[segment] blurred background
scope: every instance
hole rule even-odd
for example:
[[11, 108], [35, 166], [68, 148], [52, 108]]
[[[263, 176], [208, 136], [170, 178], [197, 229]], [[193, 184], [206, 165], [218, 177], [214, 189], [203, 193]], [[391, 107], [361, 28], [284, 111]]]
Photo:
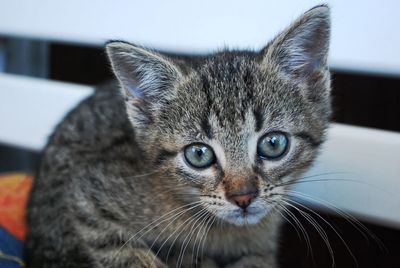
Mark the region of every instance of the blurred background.
[[[95, 1], [25, 0], [0, 0], [0, 172], [23, 171], [35, 173], [42, 149], [55, 126], [69, 110], [92, 92], [94, 86], [113, 78], [103, 47], [106, 41], [112, 39], [124, 40], [172, 54], [198, 55], [209, 53], [222, 48], [258, 50], [304, 11], [322, 2], [313, 0], [249, 1], [177, 1], [99, 0]], [[316, 198], [301, 201], [319, 211], [342, 235], [354, 253], [360, 267], [400, 267], [400, 261], [394, 252], [400, 252], [400, 25], [400, 2], [396, 0], [357, 0], [349, 1], [327, 0], [332, 12], [332, 34], [330, 56], [330, 65], [332, 72], [334, 117], [327, 144], [315, 167], [308, 174], [325, 181], [298, 186], [297, 191], [322, 199], [327, 203], [316, 202]], [[284, 267], [301, 267], [329, 267], [331, 263], [329, 253], [315, 230], [305, 220], [304, 224], [311, 235], [318, 258], [313, 262], [311, 257], [304, 254], [305, 242], [299, 240], [290, 225], [284, 227], [282, 258]], [[338, 208], [363, 221], [387, 245], [388, 251], [381, 250], [373, 238], [368, 245], [356, 228], [345, 219], [332, 212], [332, 208]], [[337, 256], [338, 267], [356, 267], [353, 259], [334, 231], [325, 226]], [[359, 182], [355, 183], [333, 181], [332, 178], [349, 179]], [[341, 172], [353, 175], [344, 177]], [[290, 259], [285, 252], [290, 252]]]

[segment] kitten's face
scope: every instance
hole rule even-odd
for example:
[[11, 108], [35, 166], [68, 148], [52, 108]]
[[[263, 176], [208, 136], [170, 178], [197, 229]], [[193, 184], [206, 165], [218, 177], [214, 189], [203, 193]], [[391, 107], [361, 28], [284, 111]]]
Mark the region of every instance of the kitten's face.
[[280, 184], [297, 177], [309, 167], [323, 139], [324, 130], [327, 126], [330, 112], [329, 91], [329, 75], [326, 65], [329, 31], [329, 14], [326, 7], [320, 7], [307, 12], [259, 53], [243, 52], [223, 52], [200, 60], [195, 64], [178, 62], [125, 43], [109, 43], [108, 50], [114, 70], [121, 82], [127, 103], [127, 112], [135, 128], [139, 142], [147, 153], [148, 157], [161, 172], [166, 188], [175, 189], [176, 197], [187, 202], [201, 202], [203, 208], [219, 218], [236, 225], [255, 224], [285, 203], [281, 198], [286, 186]]
[[314, 112], [313, 104], [302, 93], [301, 87], [272, 70], [266, 70], [255, 60], [248, 56], [240, 56], [228, 53], [212, 58], [197, 72], [178, 86], [178, 95], [161, 109], [160, 114], [161, 120], [158, 125], [162, 147], [172, 153], [170, 158], [163, 163], [169, 174], [180, 182], [190, 185], [191, 201], [199, 199], [204, 203], [204, 207], [217, 216], [235, 224], [256, 223], [264, 216], [280, 203], [277, 193], [285, 189], [277, 186], [284, 181], [295, 178], [308, 167], [315, 154], [318, 145], [321, 141], [327, 118], [321, 118], [320, 114]]

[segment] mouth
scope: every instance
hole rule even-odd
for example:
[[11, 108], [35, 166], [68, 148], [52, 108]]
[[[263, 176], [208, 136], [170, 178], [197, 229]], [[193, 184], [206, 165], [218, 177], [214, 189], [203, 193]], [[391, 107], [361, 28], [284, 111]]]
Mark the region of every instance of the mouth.
[[249, 207], [250, 208], [243, 209], [239, 208], [232, 211], [227, 214], [224, 218], [226, 221], [238, 226], [249, 225], [253, 225], [259, 223], [262, 218], [268, 213], [268, 210], [262, 209], [253, 208]]

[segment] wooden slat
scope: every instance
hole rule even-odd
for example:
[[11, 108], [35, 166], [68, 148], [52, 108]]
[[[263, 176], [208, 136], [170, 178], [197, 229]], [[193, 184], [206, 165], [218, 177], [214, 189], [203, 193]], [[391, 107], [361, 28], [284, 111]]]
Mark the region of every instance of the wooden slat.
[[12, 75], [0, 74], [0, 98], [1, 102], [0, 109], [0, 142], [17, 146], [33, 150], [41, 150], [44, 146], [53, 129], [63, 116], [79, 102], [87, 96], [92, 93], [93, 89], [87, 86], [25, 77]]
[[370, 221], [400, 228], [400, 179], [400, 133], [339, 124], [333, 124], [328, 133], [328, 139], [321, 152], [322, 152], [315, 165], [305, 176], [313, 176], [308, 180], [323, 180], [319, 182], [308, 182], [297, 184], [295, 190], [305, 193], [313, 197], [303, 199], [324, 209], [331, 209], [337, 207]]

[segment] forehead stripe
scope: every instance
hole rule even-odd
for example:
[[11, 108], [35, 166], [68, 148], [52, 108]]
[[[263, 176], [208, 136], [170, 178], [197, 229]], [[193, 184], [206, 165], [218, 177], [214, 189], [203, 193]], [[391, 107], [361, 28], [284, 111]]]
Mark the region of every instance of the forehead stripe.
[[208, 119], [207, 117], [203, 119], [201, 123], [201, 126], [206, 135], [209, 139], [212, 139], [213, 138], [213, 134], [211, 126], [209, 123]]
[[262, 127], [264, 122], [262, 114], [260, 110], [258, 109], [254, 110], [253, 111], [253, 112], [255, 120], [255, 128], [256, 132], [260, 131]]

